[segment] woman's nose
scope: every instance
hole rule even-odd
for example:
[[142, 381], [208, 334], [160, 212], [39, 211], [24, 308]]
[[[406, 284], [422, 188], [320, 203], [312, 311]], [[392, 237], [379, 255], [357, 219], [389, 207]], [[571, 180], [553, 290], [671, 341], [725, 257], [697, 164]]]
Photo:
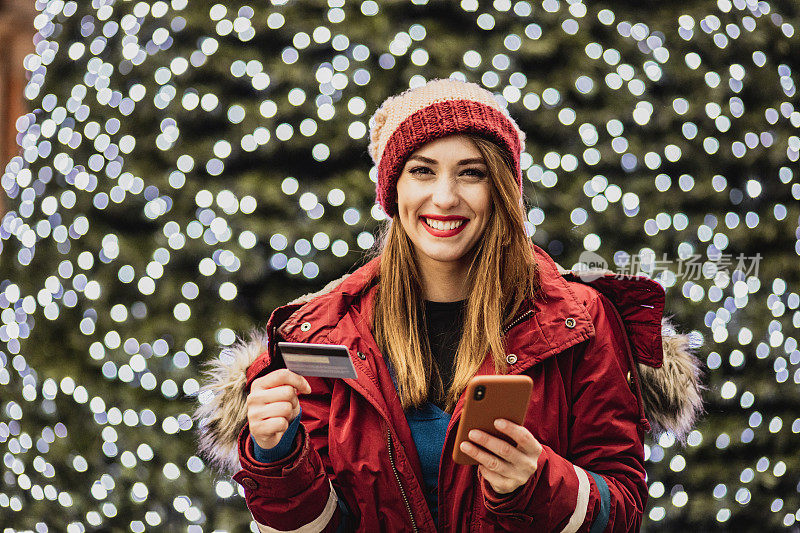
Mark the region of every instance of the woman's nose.
[[446, 176], [443, 176], [436, 180], [432, 197], [433, 203], [439, 207], [444, 208], [448, 208], [457, 205], [459, 200], [456, 185], [453, 180]]

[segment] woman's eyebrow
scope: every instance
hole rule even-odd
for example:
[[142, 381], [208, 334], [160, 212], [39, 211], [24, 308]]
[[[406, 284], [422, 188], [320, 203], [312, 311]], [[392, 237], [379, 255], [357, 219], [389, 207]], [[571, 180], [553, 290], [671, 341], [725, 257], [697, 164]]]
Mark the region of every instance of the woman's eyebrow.
[[479, 164], [485, 164], [485, 162], [483, 158], [473, 158], [469, 159], [464, 159], [459, 161], [457, 165]]
[[436, 160], [419, 155], [411, 155], [408, 159], [408, 161], [415, 160], [413, 159], [419, 160], [425, 163], [432, 164], [437, 164]]
[[[463, 159], [457, 162], [457, 165], [480, 164], [485, 164], [484, 158], [470, 158], [468, 159]], [[409, 161], [415, 159], [416, 159], [429, 164], [436, 165], [438, 162], [434, 159], [419, 155], [413, 155], [408, 158]]]

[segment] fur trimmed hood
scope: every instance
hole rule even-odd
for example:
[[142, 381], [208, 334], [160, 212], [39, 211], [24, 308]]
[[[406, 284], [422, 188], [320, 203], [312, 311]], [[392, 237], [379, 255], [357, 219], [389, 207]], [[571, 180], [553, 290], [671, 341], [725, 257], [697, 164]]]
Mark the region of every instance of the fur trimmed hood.
[[[204, 383], [198, 395], [199, 403], [194, 415], [198, 425], [200, 454], [219, 472], [232, 473], [239, 469], [237, 437], [246, 423], [247, 368], [268, 348], [267, 330], [254, 328], [245, 338], [240, 338], [231, 346], [223, 349], [218, 356], [207, 363]], [[648, 362], [647, 349], [640, 349], [640, 357], [636, 357], [639, 379], [646, 417], [650, 423], [654, 437], [668, 431], [683, 443], [703, 410], [702, 392], [705, 388], [702, 383], [702, 364], [695, 355], [696, 347], [687, 334], [679, 334], [669, 317], [661, 317], [660, 332], [648, 332], [648, 338], [660, 337], [661, 345], [650, 350], [664, 356]], [[615, 282], [613, 273], [609, 271], [573, 272], [554, 264], [560, 274], [567, 280], [583, 282], [594, 287], [602, 293]], [[329, 283], [320, 291], [307, 294], [287, 304], [296, 308], [332, 291], [352, 274], [348, 274]], [[633, 350], [637, 353], [639, 339], [645, 336], [628, 328], [628, 317], [622, 312]]]

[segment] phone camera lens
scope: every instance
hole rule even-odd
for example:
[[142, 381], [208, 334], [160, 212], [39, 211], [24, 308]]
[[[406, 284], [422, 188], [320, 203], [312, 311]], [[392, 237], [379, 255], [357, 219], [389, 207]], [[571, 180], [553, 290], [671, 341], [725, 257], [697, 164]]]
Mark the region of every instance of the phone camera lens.
[[475, 400], [481, 400], [484, 398], [485, 394], [485, 386], [481, 385], [480, 385], [476, 387], [474, 395]]

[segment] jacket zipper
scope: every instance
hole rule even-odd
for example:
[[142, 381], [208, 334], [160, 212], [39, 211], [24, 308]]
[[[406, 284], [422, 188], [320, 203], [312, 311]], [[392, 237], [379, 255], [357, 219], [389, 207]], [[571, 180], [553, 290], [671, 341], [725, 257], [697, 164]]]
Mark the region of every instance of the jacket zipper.
[[530, 315], [532, 314], [532, 310], [529, 310], [520, 315], [507, 326], [502, 330], [504, 336], [509, 330], [523, 321]]
[[405, 505], [409, 515], [412, 525], [413, 531], [417, 532], [418, 530], [414, 516], [406, 494], [400, 479], [400, 476], [395, 464], [393, 450], [391, 431], [391, 429], [387, 428], [387, 442], [390, 462], [402, 496]]

